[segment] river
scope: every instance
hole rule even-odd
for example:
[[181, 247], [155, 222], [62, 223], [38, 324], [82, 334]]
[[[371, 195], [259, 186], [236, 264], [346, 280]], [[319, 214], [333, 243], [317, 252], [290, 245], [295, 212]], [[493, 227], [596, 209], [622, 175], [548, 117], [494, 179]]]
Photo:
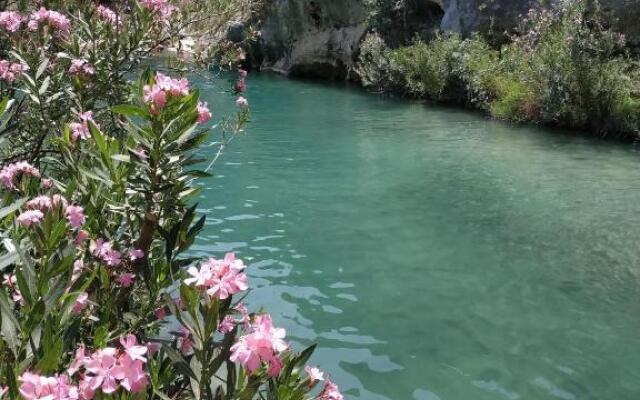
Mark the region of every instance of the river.
[[[596, 400], [638, 400], [640, 391], [640, 157], [633, 145], [607, 142], [534, 127], [503, 124], [466, 111], [428, 106], [417, 102], [381, 97], [343, 86], [288, 80], [277, 76], [252, 74], [248, 80], [252, 119], [246, 134], [234, 140], [214, 169], [216, 177], [204, 179], [199, 211], [207, 214], [207, 226], [194, 249], [200, 255], [218, 256], [233, 250], [250, 265], [251, 306], [265, 305], [298, 349], [317, 341], [319, 348], [312, 361], [330, 373], [348, 399], [379, 400], [591, 399]], [[221, 87], [202, 80], [197, 83], [218, 116], [232, 109], [233, 98], [221, 93]], [[214, 148], [204, 146], [199, 153], [211, 159]]]

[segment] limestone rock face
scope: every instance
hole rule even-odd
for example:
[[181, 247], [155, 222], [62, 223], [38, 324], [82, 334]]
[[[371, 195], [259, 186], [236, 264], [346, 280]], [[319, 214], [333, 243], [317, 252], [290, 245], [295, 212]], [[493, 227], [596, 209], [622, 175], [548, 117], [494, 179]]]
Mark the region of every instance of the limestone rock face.
[[267, 9], [261, 30], [260, 47], [263, 68], [290, 74], [311, 77], [342, 79], [346, 78], [351, 66], [360, 41], [366, 30], [366, 14], [361, 0], [273, 0]]
[[487, 33], [492, 31], [499, 32], [510, 29], [517, 25], [520, 15], [526, 14], [529, 9], [539, 6], [539, 0], [443, 0], [444, 15], [440, 26], [442, 30], [458, 32], [464, 34], [468, 34], [476, 31]]
[[[261, 38], [258, 48], [260, 67], [296, 76], [336, 79], [348, 78], [358, 51], [360, 41], [368, 29], [367, 13], [362, 0], [270, 0], [262, 17]], [[550, 5], [561, 0], [399, 0], [384, 16], [390, 32], [381, 32], [391, 46], [402, 45], [417, 35], [425, 39], [435, 30], [451, 31], [466, 34], [477, 31], [486, 34], [500, 36], [503, 32], [512, 30], [527, 11], [532, 8]], [[640, 0], [600, 0], [604, 10], [611, 16], [613, 26], [625, 34], [632, 45], [640, 48]]]

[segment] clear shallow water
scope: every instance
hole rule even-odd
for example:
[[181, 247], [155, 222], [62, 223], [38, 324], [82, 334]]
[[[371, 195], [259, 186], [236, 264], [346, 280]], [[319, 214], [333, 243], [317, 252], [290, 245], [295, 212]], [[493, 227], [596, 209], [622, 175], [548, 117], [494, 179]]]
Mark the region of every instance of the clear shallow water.
[[[250, 262], [251, 304], [266, 306], [298, 347], [315, 342], [320, 346], [313, 361], [331, 373], [349, 399], [437, 400], [536, 399], [632, 400], [640, 397], [640, 158], [632, 147], [493, 122], [459, 110], [426, 107], [417, 103], [383, 98], [340, 87], [286, 80], [280, 77], [253, 75], [249, 81], [253, 120], [247, 135], [236, 139], [215, 168], [216, 178], [204, 180], [199, 211], [207, 213], [208, 224], [195, 249], [203, 255], [219, 255], [231, 249]], [[219, 116], [233, 99], [220, 95], [220, 88], [200, 82], [204, 98], [214, 105]], [[211, 157], [213, 150], [203, 147], [201, 154]]]

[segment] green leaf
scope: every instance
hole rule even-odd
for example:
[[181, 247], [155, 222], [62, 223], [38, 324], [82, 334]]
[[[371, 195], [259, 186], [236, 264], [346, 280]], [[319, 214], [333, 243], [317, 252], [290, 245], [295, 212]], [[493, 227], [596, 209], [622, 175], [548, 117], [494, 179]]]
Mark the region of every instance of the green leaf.
[[115, 154], [110, 157], [114, 160], [115, 160], [128, 163], [129, 162], [131, 161], [131, 157], [129, 155], [123, 154]]
[[130, 104], [121, 104], [111, 107], [111, 111], [115, 113], [130, 117], [136, 116], [145, 118], [149, 118], [149, 111], [139, 106], [134, 105]]
[[45, 71], [48, 65], [49, 65], [49, 61], [48, 57], [43, 57], [43, 60], [39, 66], [36, 72], [35, 77], [37, 79], [39, 79]]
[[18, 253], [14, 251], [15, 252], [8, 253], [1, 256], [0, 257], [0, 272], [8, 266], [15, 263], [20, 258]]
[[14, 212], [20, 208], [27, 200], [27, 197], [19, 199], [10, 205], [2, 208], [1, 210], [0, 208], [0, 219], [1, 219]]
[[183, 357], [175, 350], [170, 346], [163, 343], [162, 348], [167, 355], [172, 361], [174, 365], [173, 366], [182, 374], [186, 377], [188, 377], [197, 381], [198, 378], [191, 369], [189, 365]]
[[17, 351], [20, 345], [18, 334], [20, 326], [14, 315], [9, 303], [6, 293], [3, 289], [0, 289], [0, 301], [1, 327], [0, 333], [1, 333], [5, 341], [13, 353], [16, 358], [17, 356]]

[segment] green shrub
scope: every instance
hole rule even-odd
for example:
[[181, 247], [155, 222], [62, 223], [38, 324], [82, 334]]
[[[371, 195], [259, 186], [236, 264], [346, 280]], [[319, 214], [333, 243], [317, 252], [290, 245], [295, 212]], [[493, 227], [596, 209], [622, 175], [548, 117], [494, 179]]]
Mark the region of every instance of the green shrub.
[[363, 83], [377, 82], [377, 88], [384, 90], [399, 90], [410, 95], [437, 100], [456, 100], [485, 110], [497, 118], [518, 121], [529, 121], [589, 130], [600, 134], [635, 135], [639, 129], [640, 111], [637, 105], [640, 101], [639, 72], [638, 63], [631, 59], [626, 49], [624, 36], [613, 31], [605, 24], [606, 19], [597, 2], [586, 0], [564, 2], [551, 9], [531, 10], [523, 20], [517, 34], [499, 52], [491, 48], [485, 40], [478, 36], [463, 39], [456, 35], [438, 35], [430, 42], [416, 41], [412, 45], [397, 49], [387, 49], [382, 38], [377, 37], [375, 51], [379, 57], [361, 56], [359, 70], [366, 71], [366, 77], [376, 77]]

